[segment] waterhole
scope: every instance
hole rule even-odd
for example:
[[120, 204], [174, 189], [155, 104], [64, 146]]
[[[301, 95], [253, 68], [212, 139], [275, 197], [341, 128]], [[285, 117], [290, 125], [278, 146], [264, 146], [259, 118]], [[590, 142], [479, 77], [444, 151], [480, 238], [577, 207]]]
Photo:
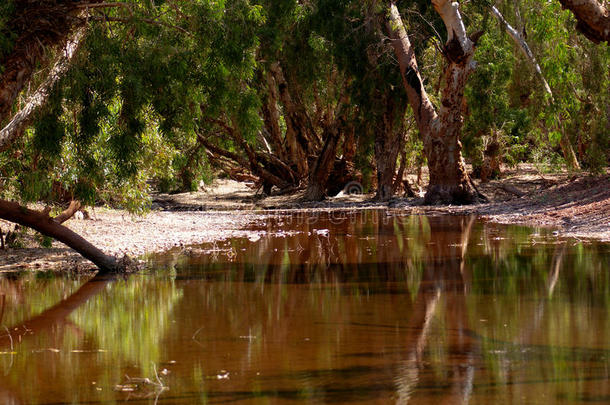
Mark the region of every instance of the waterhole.
[[0, 404], [118, 403], [201, 404], [311, 404], [315, 403], [420, 404], [462, 403], [481, 404], [610, 403], [610, 245], [562, 238], [546, 230], [485, 223], [473, 217], [441, 216], [408, 216], [384, 210], [264, 214], [249, 225], [249, 237], [177, 249], [168, 253], [146, 257], [148, 268], [139, 274], [115, 278], [58, 277], [32, 273], [0, 278]]

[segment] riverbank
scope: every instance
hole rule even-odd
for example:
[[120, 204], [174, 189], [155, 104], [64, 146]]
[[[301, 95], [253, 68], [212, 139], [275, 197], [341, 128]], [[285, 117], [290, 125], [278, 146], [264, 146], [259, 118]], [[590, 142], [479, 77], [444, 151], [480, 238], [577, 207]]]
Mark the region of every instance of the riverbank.
[[[183, 212], [154, 210], [144, 216], [134, 216], [124, 211], [105, 208], [89, 209], [90, 219], [71, 219], [64, 224], [106, 253], [121, 257], [125, 255], [136, 257], [149, 253], [166, 251], [175, 247], [218, 241], [230, 238], [248, 236], [249, 232], [243, 228], [256, 221], [259, 216], [247, 211], [223, 212]], [[51, 248], [41, 248], [31, 231], [19, 239], [20, 247], [6, 249], [0, 252], [0, 273], [27, 270], [51, 270], [83, 272], [94, 269], [93, 265], [71, 249], [58, 242], [53, 242]]]
[[[480, 191], [491, 199], [489, 203], [472, 206], [445, 206], [431, 207], [421, 206], [422, 198], [398, 198], [382, 203], [373, 200], [373, 196], [368, 194], [342, 195], [319, 202], [303, 202], [300, 195], [262, 197], [244, 183], [221, 180], [201, 191], [193, 193], [155, 195], [151, 212], [141, 217], [134, 217], [123, 211], [104, 208], [90, 209], [91, 219], [86, 220], [72, 219], [65, 224], [108, 254], [140, 256], [146, 253], [161, 252], [176, 247], [223, 240], [234, 237], [249, 237], [253, 232], [247, 230], [248, 226], [263, 219], [265, 215], [287, 210], [329, 210], [382, 208], [415, 214], [477, 215], [492, 222], [554, 228], [560, 236], [610, 241], [610, 175], [597, 176], [575, 175], [564, 172], [543, 175], [530, 165], [523, 165], [512, 171], [506, 170], [503, 179], [477, 185]], [[11, 272], [31, 269], [90, 270], [93, 266], [73, 251], [56, 241], [51, 248], [39, 248], [31, 233], [22, 240], [23, 247], [6, 249], [0, 253], [0, 272]], [[3, 229], [7, 230], [7, 224], [2, 224]]]

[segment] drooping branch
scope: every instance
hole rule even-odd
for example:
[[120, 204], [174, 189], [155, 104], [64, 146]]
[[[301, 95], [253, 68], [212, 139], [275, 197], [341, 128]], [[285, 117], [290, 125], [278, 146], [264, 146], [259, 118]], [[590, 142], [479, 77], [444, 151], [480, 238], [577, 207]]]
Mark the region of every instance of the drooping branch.
[[234, 161], [242, 166], [249, 166], [248, 161], [236, 153], [228, 151], [218, 147], [201, 135], [198, 135], [198, 142], [202, 144], [207, 150], [217, 155], [222, 156], [229, 159]]
[[54, 219], [48, 216], [48, 212], [41, 212], [29, 209], [20, 205], [17, 203], [4, 200], [0, 200], [0, 218], [15, 223], [34, 229], [42, 234], [53, 238], [67, 245], [95, 264], [102, 272], [115, 272], [120, 270], [121, 266], [118, 260], [114, 257], [104, 253], [82, 237], [66, 227], [60, 224]]
[[[15, 34], [16, 38], [12, 50], [0, 63], [3, 68], [0, 78], [0, 122], [4, 122], [9, 118], [13, 104], [18, 95], [31, 78], [34, 72], [39, 66], [44, 65], [49, 54], [48, 50], [65, 43], [66, 39], [84, 22], [80, 16], [83, 10], [77, 6], [83, 3], [75, 0], [67, 0], [62, 2], [23, 1], [15, 2], [15, 17], [11, 19], [9, 29]], [[100, 1], [92, 0], [89, 4], [99, 3]]]
[[238, 145], [245, 151], [253, 173], [261, 177], [261, 179], [280, 188], [285, 188], [289, 186], [288, 182], [274, 174], [260, 165], [255, 151], [245, 140], [239, 131], [240, 130], [235, 130], [230, 133], [231, 135]]
[[238, 130], [227, 124], [223, 121], [218, 119], [208, 119], [207, 121], [215, 124], [221, 127], [246, 154], [247, 159], [236, 153], [227, 151], [217, 147], [207, 140], [202, 136], [198, 137], [199, 142], [203, 144], [206, 148], [214, 153], [224, 156], [238, 163], [243, 167], [249, 168], [252, 173], [260, 177], [263, 181], [281, 188], [285, 188], [289, 186], [288, 182], [268, 170], [259, 164], [259, 160], [256, 152], [242, 137]]
[[571, 11], [577, 20], [576, 28], [590, 40], [595, 43], [606, 42], [610, 43], [610, 10], [596, 0], [559, 0], [563, 8]]
[[[491, 8], [492, 13], [499, 22], [502, 27], [509, 35], [517, 45], [535, 71], [544, 88], [545, 91], [550, 98], [549, 103], [553, 104], [554, 100], [552, 91], [533, 53], [524, 38], [520, 35], [518, 31], [509, 24], [499, 10], [494, 5]], [[579, 170], [580, 166], [570, 140], [565, 131], [561, 131], [562, 134], [560, 144], [566, 162], [573, 170]]]
[[38, 88], [27, 100], [24, 107], [18, 113], [14, 115], [10, 122], [0, 131], [0, 151], [4, 151], [18, 138], [22, 135], [27, 125], [30, 123], [35, 112], [46, 103], [51, 92], [56, 83], [60, 80], [69, 69], [71, 61], [75, 54], [84, 35], [85, 31], [85, 27], [79, 27], [72, 36], [68, 38], [63, 49], [51, 70], [47, 75], [46, 79]]

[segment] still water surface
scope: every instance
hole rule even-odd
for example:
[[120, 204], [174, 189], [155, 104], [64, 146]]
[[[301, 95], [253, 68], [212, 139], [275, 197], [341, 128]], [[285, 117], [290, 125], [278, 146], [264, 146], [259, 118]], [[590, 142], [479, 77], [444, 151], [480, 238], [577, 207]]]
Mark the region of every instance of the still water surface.
[[404, 216], [397, 212], [363, 211], [265, 216], [252, 223], [250, 239], [236, 239], [151, 257], [149, 272], [118, 279], [59, 277], [30, 274], [0, 278], [0, 404], [123, 403], [196, 404], [314, 404], [318, 403], [417, 404], [549, 404], [610, 403], [610, 245], [561, 239], [545, 231], [521, 227], [486, 224], [469, 217]]

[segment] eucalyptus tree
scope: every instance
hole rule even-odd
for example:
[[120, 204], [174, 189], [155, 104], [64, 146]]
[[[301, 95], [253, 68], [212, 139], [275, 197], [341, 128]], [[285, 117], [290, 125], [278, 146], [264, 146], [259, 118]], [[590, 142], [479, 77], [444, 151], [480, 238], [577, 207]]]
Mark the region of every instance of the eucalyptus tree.
[[[182, 148], [195, 140], [193, 124], [201, 115], [198, 111], [201, 104], [213, 107], [216, 95], [200, 91], [209, 82], [237, 82], [230, 77], [250, 74], [252, 57], [248, 58], [254, 39], [247, 30], [259, 20], [258, 7], [238, 1], [229, 9], [212, 2], [173, 2], [160, 4], [133, 2], [114, 3], [40, 0], [3, 5], [7, 11], [3, 16], [0, 92], [0, 123], [9, 125], [3, 133], [4, 162], [14, 170], [8, 173], [15, 187], [3, 186], [2, 195], [23, 200], [39, 198], [50, 191], [54, 175], [64, 162], [68, 149], [74, 171], [71, 193], [94, 201], [99, 190], [105, 187], [120, 187], [127, 182], [145, 182], [140, 170], [155, 160], [154, 142], [150, 141], [149, 133], [161, 134], [163, 143], [173, 143]], [[115, 270], [121, 265], [116, 259], [106, 255], [49, 216], [49, 209], [40, 212], [26, 209], [15, 202], [1, 200], [0, 218], [31, 227], [74, 248], [104, 270]], [[18, 95], [26, 90], [26, 85], [37, 85], [39, 75], [33, 76], [39, 66], [47, 66], [54, 56], [62, 70], [52, 68], [40, 87], [25, 104], [31, 111], [27, 113], [19, 112]], [[86, 38], [79, 39], [80, 47], [75, 56], [63, 54], [82, 28], [87, 28]], [[230, 46], [214, 31], [228, 21], [233, 24]], [[32, 130], [24, 131], [23, 125], [11, 125], [20, 116], [27, 117], [22, 122], [32, 122]], [[247, 111], [248, 92], [244, 92], [236, 108]], [[68, 55], [72, 67], [60, 78]], [[232, 88], [219, 94], [230, 98]], [[211, 49], [221, 49], [213, 57], [209, 58]], [[33, 172], [44, 177], [32, 178]], [[30, 167], [19, 165], [30, 161]], [[24, 193], [33, 186], [33, 193]]]
[[531, 119], [536, 122], [536, 129], [540, 134], [538, 142], [547, 145], [545, 154], [555, 149], [560, 150], [568, 167], [576, 168], [581, 164], [584, 169], [596, 170], [607, 163], [607, 159], [599, 159], [607, 149], [607, 140], [600, 133], [607, 132], [608, 114], [604, 113], [608, 105], [606, 94], [610, 88], [608, 69], [610, 49], [606, 43], [595, 44], [573, 29], [574, 19], [570, 12], [561, 10], [559, 3], [552, 2], [540, 8], [536, 1], [523, 0], [516, 2], [500, 2], [499, 6], [506, 10], [506, 18], [511, 19], [517, 30], [526, 41], [540, 68], [539, 77], [543, 77], [548, 84], [548, 90], [543, 90], [544, 86], [528, 84], [524, 77], [536, 75], [530, 59], [519, 73], [513, 75], [514, 87], [519, 89], [524, 99], [523, 103]]
[[[80, 17], [81, 13], [80, 2], [75, 1], [53, 2], [7, 2], [3, 3], [2, 50], [0, 61], [2, 68], [0, 79], [0, 122], [4, 123], [11, 115], [15, 101], [22, 90], [31, 79], [37, 66], [46, 62], [51, 49], [60, 47], [81, 23]], [[74, 248], [101, 268], [107, 270], [115, 270], [118, 266], [118, 262], [105, 254], [68, 229], [56, 223], [48, 216], [48, 212], [37, 212], [28, 210], [16, 203], [0, 200], [0, 218], [32, 227], [65, 243]]]
[[457, 3], [443, 0], [433, 0], [432, 4], [446, 26], [447, 37], [443, 53], [446, 59], [446, 64], [443, 74], [443, 84], [440, 109], [437, 111], [430, 99], [423, 84], [415, 54], [398, 9], [394, 3], [390, 4], [388, 12], [387, 29], [395, 51], [405, 87], [424, 145], [424, 151], [428, 160], [430, 179], [425, 199], [428, 204], [447, 203], [474, 203], [485, 197], [479, 194], [465, 169], [465, 164], [462, 156], [460, 138], [463, 119], [462, 114], [463, 95], [467, 79], [476, 66], [473, 59], [476, 42], [481, 33], [468, 37]]

